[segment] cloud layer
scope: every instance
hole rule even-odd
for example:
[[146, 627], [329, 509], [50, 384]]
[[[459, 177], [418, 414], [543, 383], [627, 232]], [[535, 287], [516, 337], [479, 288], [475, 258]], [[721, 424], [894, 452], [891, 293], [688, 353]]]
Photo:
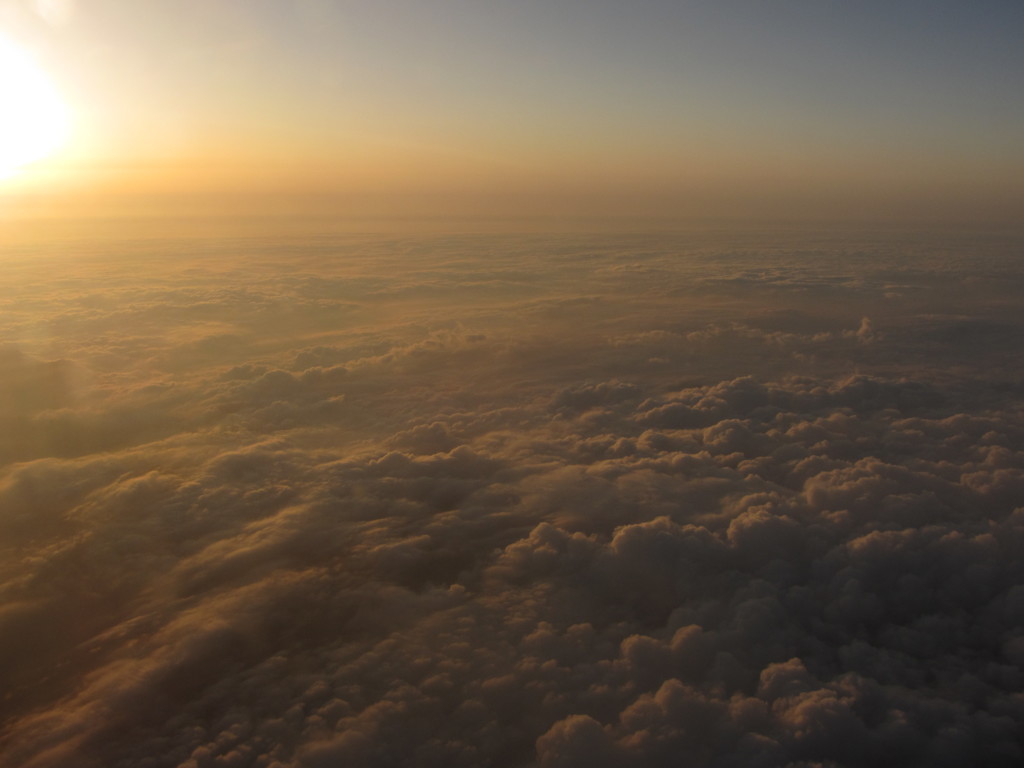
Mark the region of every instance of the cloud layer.
[[732, 766], [1016, 765], [1024, 754], [1024, 416], [1021, 411], [1021, 284], [1007, 243], [743, 240], [716, 235], [697, 238], [586, 237], [313, 238], [258, 242], [126, 243], [101, 253], [23, 254], [3, 278], [0, 421], [0, 654], [4, 761], [22, 766], [304, 767], [345, 765]]

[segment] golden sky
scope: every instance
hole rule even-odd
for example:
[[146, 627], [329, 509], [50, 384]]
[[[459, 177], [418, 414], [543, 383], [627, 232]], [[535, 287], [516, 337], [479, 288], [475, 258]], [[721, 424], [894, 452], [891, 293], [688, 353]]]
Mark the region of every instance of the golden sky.
[[[984, 11], [938, 2], [927, 15], [872, 2], [853, 8], [824, 8], [805, 2], [711, 4], [649, 0], [625, 10], [610, 2], [525, 3], [397, 2], [382, 4], [296, 0], [290, 2], [57, 0], [8, 0], [0, 5], [0, 49], [30, 58], [68, 115], [66, 135], [58, 150], [1, 181], [7, 211], [28, 209], [45, 199], [49, 210], [225, 211], [371, 215], [613, 215], [667, 217], [900, 218], [1014, 220], [1024, 199], [1024, 107], [1019, 92], [1024, 62], [1017, 40], [1024, 16], [1014, 3], [987, 3]], [[26, 117], [30, 136], [60, 132], [46, 110]], [[8, 110], [28, 115], [32, 103], [8, 96]], [[23, 138], [4, 137], [15, 157], [27, 154]], [[1, 64], [22, 90], [26, 77]]]

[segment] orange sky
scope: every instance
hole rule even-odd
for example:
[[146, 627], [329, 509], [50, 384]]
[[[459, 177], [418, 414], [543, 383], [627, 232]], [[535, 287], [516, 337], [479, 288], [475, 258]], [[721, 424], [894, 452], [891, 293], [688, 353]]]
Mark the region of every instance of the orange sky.
[[559, 8], [444, 2], [429, 10], [405, 1], [381, 10], [304, 0], [290, 4], [226, 2], [24, 2], [5, 3], [0, 38], [28, 50], [62, 95], [73, 117], [71, 136], [61, 151], [2, 183], [6, 216], [30, 210], [69, 213], [307, 213], [341, 215], [754, 217], [759, 218], [959, 220], [986, 223], [1015, 221], [1024, 197], [1023, 108], [1016, 87], [1024, 68], [1012, 31], [1022, 15], [1009, 6], [984, 17], [961, 10], [924, 22], [870, 3], [860, 11], [815, 11], [797, 2], [782, 3], [770, 17], [754, 3], [727, 13], [701, 2], [685, 10], [651, 0], [626, 15], [609, 3], [569, 3]]

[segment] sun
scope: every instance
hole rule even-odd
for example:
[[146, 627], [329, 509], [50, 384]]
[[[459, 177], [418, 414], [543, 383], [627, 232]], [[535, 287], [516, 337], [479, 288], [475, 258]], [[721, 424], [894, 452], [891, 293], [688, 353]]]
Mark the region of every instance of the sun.
[[29, 54], [14, 44], [0, 38], [0, 129], [0, 179], [11, 178], [24, 166], [49, 156], [67, 140], [70, 132], [70, 114], [62, 98], [45, 73], [35, 62]]

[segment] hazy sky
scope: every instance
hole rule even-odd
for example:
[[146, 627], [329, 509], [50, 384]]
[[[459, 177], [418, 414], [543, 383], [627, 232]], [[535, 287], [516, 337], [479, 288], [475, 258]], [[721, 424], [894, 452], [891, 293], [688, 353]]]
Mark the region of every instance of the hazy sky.
[[392, 0], [385, 3], [314, 0], [9, 0], [0, 7], [0, 35], [32, 51], [68, 102], [73, 115], [72, 138], [50, 162], [62, 179], [24, 172], [17, 187], [63, 188], [70, 168], [78, 182], [124, 192], [253, 193], [375, 210], [435, 213], [576, 212], [669, 215], [920, 215], [1013, 218], [1024, 198], [1024, 102], [1019, 87], [1024, 78], [1024, 6], [1016, 2], [655, 2], [493, 2]]
[[1024, 766], [1024, 97], [1024, 2], [817, 2], [162, 0], [0, 0], [0, 766], [71, 768], [506, 768], [858, 768]]

